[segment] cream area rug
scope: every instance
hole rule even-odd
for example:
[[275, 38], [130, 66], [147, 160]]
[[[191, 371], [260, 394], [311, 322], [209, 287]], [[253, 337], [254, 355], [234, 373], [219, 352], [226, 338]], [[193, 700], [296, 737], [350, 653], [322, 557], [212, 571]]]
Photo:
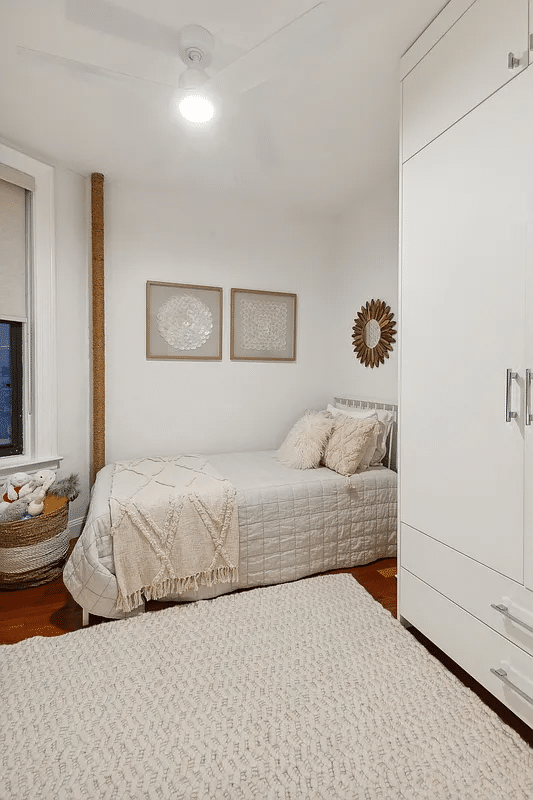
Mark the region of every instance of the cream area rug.
[[234, 800], [321, 800], [452, 800], [530, 800], [533, 795], [533, 751], [405, 631], [350, 575], [340, 574], [258, 589], [96, 626], [55, 638], [38, 637], [0, 649], [1, 708], [0, 719], [0, 798], [7, 799], [144, 800]]

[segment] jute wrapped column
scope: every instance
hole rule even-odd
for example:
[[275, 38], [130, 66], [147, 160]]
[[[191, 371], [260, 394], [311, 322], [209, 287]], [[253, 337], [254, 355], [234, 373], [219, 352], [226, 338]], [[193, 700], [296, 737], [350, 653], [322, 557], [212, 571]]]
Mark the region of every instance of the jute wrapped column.
[[94, 172], [91, 176], [91, 216], [92, 238], [92, 367], [93, 389], [92, 459], [91, 472], [91, 483], [93, 483], [97, 472], [105, 465], [105, 297], [104, 274], [104, 175]]

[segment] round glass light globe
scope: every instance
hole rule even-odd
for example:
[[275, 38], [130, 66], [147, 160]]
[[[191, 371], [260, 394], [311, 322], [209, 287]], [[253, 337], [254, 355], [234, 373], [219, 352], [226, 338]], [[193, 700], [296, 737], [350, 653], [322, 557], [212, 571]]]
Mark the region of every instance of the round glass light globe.
[[184, 118], [191, 122], [200, 123], [204, 123], [209, 121], [213, 118], [215, 111], [213, 103], [205, 97], [200, 95], [188, 95], [179, 102], [179, 110]]

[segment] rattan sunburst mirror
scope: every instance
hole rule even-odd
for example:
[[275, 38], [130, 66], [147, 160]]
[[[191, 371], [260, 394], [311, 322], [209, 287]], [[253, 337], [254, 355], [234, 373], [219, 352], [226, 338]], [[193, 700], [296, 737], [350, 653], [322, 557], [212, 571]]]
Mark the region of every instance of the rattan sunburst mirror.
[[379, 367], [380, 363], [384, 363], [384, 359], [389, 357], [389, 352], [393, 350], [392, 345], [395, 341], [396, 330], [393, 313], [388, 305], [382, 301], [373, 299], [365, 304], [358, 313], [354, 323], [352, 336], [354, 349], [358, 359], [367, 367]]

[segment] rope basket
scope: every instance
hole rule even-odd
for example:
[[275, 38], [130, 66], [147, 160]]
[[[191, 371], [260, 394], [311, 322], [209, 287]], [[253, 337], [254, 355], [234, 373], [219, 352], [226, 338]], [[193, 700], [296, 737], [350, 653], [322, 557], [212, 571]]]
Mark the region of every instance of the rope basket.
[[0, 589], [17, 589], [34, 587], [52, 581], [62, 573], [69, 546], [68, 518], [69, 514], [69, 502], [67, 498], [57, 498], [53, 496], [45, 497], [43, 513], [33, 518], [6, 523], [0, 523]]

